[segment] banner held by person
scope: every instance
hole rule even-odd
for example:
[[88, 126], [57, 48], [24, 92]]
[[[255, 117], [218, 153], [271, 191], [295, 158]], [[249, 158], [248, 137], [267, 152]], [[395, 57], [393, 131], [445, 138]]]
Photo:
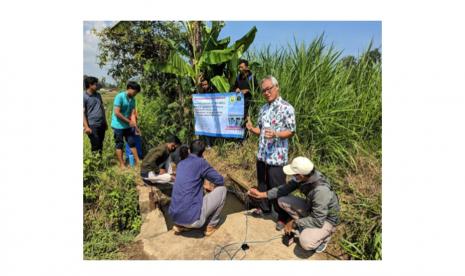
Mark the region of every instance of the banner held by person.
[[231, 92], [233, 93], [219, 93], [197, 94], [193, 94], [193, 104], [195, 124], [195, 135], [200, 135], [216, 137], [233, 138], [243, 138], [244, 134], [243, 122], [244, 118], [244, 96], [240, 93]]

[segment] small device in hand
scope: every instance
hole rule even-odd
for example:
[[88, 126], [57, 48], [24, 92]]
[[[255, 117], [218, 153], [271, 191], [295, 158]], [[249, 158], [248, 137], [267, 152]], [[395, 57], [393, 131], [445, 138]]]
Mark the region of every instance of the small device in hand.
[[282, 239], [282, 243], [287, 246], [289, 246], [294, 243], [294, 233], [291, 233], [283, 235]]

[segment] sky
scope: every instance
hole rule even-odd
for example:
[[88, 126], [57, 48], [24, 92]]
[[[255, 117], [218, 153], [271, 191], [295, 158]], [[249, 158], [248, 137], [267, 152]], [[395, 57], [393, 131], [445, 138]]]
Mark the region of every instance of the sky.
[[[337, 50], [342, 51], [342, 56], [351, 55], [358, 56], [366, 49], [372, 40], [375, 48], [382, 48], [381, 21], [226, 21], [225, 26], [221, 32], [219, 38], [231, 36], [231, 43], [240, 38], [254, 26], [257, 26], [257, 33], [254, 41], [250, 48], [253, 49], [260, 49], [269, 45], [273, 48], [285, 47], [289, 44], [293, 45], [294, 41], [309, 43], [314, 39], [324, 33], [325, 41], [328, 45], [333, 45]], [[107, 75], [107, 68], [100, 68], [97, 61], [98, 49], [98, 38], [90, 31], [94, 28], [100, 30], [105, 27], [113, 25], [116, 21], [84, 21], [83, 29], [84, 61], [84, 74], [99, 77], [97, 78], [105, 77], [107, 81], [112, 81], [111, 77]]]

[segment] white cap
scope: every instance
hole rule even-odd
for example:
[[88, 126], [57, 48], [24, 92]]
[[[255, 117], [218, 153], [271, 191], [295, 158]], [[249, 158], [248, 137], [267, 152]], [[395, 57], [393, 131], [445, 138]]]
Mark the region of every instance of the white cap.
[[314, 165], [308, 158], [304, 157], [297, 157], [292, 160], [291, 164], [284, 166], [283, 169], [284, 173], [288, 175], [297, 175], [295, 174], [307, 175], [313, 170], [314, 166]]

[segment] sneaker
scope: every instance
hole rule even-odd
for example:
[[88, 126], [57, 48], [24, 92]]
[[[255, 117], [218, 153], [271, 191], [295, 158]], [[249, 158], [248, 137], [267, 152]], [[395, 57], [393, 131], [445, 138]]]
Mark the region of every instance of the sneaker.
[[218, 228], [215, 226], [211, 226], [209, 224], [204, 232], [204, 235], [207, 236], [211, 236]]
[[177, 234], [181, 234], [179, 233], [189, 231], [192, 229], [178, 225], [174, 225], [173, 228], [174, 233]]
[[276, 230], [279, 231], [283, 230], [285, 226], [285, 223], [281, 221], [278, 221], [276, 224]]
[[325, 241], [323, 242], [319, 245], [315, 251], [316, 253], [320, 253], [324, 251], [326, 249], [327, 245], [328, 242]]

